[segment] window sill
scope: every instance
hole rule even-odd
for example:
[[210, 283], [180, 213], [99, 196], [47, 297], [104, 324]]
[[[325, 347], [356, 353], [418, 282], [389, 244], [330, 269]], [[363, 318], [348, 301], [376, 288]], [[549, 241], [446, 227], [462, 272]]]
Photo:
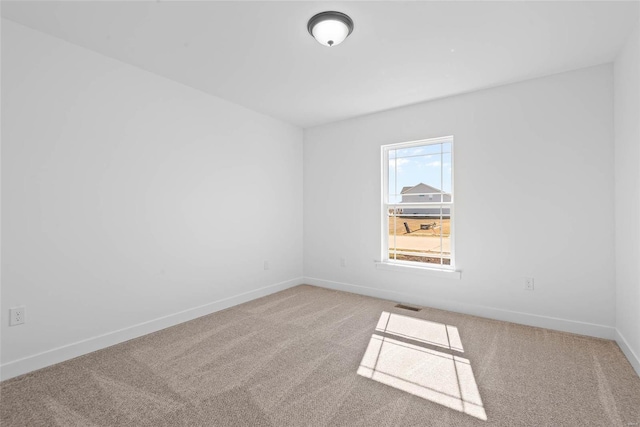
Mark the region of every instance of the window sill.
[[430, 276], [457, 280], [461, 279], [461, 271], [457, 270], [448, 270], [417, 266], [400, 264], [378, 261], [375, 262], [377, 269], [392, 271], [408, 272], [427, 275]]

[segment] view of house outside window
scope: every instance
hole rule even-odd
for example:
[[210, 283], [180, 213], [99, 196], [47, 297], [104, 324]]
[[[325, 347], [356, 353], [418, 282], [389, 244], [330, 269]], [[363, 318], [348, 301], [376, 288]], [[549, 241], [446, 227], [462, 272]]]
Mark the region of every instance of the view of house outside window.
[[453, 268], [452, 240], [453, 200], [453, 136], [405, 143], [382, 146], [383, 162], [383, 261], [402, 264], [416, 264], [449, 269]]

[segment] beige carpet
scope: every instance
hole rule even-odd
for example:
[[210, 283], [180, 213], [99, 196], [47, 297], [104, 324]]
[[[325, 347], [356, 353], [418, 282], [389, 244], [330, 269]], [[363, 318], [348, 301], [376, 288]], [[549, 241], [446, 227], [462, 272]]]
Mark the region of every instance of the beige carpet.
[[540, 329], [426, 308], [416, 312], [395, 308], [392, 302], [308, 286], [300, 286], [26, 375], [1, 383], [1, 426], [358, 426], [464, 426], [468, 425], [537, 426], [640, 426], [640, 380], [614, 342]]

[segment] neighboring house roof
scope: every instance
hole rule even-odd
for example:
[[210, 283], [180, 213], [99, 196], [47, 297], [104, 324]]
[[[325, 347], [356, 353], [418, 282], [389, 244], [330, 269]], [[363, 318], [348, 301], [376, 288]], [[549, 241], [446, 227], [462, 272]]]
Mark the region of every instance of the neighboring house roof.
[[[431, 186], [423, 183], [420, 183], [412, 187], [405, 187], [401, 190], [401, 194], [405, 194], [426, 193], [440, 193], [441, 190]], [[443, 194], [448, 194], [447, 192]]]

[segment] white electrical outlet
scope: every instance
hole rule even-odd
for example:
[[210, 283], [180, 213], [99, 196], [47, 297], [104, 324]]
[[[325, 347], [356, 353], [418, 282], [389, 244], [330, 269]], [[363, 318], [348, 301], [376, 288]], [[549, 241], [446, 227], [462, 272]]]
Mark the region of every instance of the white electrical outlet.
[[346, 262], [345, 258], [341, 258], [340, 261], [340, 266], [342, 267], [346, 267]]
[[264, 261], [264, 270], [269, 270], [270, 268], [270, 266], [269, 261]]
[[26, 323], [25, 322], [25, 306], [19, 306], [21, 307], [10, 308], [10, 326], [14, 326], [22, 324]]
[[533, 291], [534, 289], [534, 278], [530, 277], [526, 277], [524, 280], [524, 289], [529, 291]]

